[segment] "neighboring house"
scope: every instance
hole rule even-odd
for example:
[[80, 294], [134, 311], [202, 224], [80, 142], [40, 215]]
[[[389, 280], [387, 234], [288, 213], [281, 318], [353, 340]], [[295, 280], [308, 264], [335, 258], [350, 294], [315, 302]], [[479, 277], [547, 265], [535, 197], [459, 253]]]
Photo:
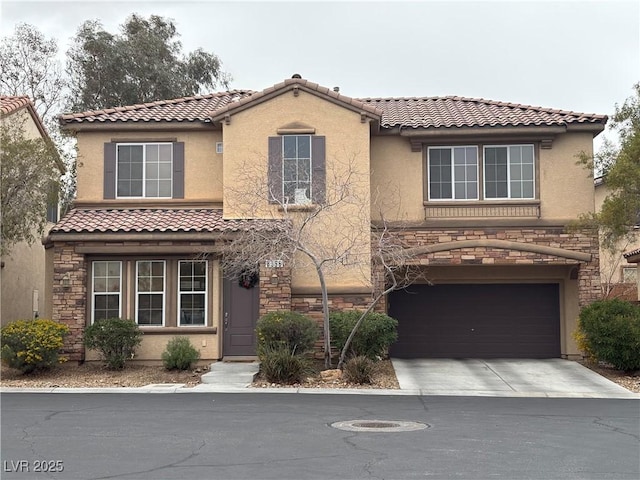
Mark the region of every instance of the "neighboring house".
[[624, 253], [624, 257], [628, 264], [633, 264], [635, 267], [635, 271], [636, 293], [636, 299], [640, 301], [640, 248]]
[[[11, 321], [39, 317], [50, 318], [52, 313], [51, 306], [52, 285], [45, 285], [45, 278], [52, 278], [53, 266], [51, 255], [46, 261], [45, 247], [37, 240], [31, 244], [27, 242], [22, 242], [13, 246], [9, 255], [2, 258], [0, 273], [1, 292], [0, 305], [1, 322], [3, 325]], [[21, 122], [26, 139], [42, 138], [46, 141], [50, 141], [49, 137], [40, 118], [36, 112], [33, 102], [27, 96], [0, 96], [0, 103], [1, 120], [3, 124], [10, 122]], [[58, 205], [51, 204], [47, 210], [48, 230], [58, 219]], [[62, 162], [59, 158], [57, 164], [61, 174], [65, 171]]]
[[[351, 206], [335, 212], [334, 224], [316, 230], [319, 237], [334, 242], [333, 231], [361, 231], [364, 252], [369, 252], [370, 224], [384, 220], [415, 254], [412, 262], [425, 268], [431, 285], [418, 284], [390, 294], [384, 306], [399, 322], [399, 339], [390, 352], [397, 357], [579, 357], [572, 335], [580, 308], [600, 297], [597, 235], [592, 231], [570, 232], [564, 227], [581, 214], [594, 211], [593, 181], [574, 160], [579, 151], [591, 152], [593, 137], [604, 129], [606, 116], [461, 97], [354, 99], [296, 76], [260, 92], [241, 90], [61, 116], [62, 128], [78, 136], [79, 162], [75, 208], [51, 230], [47, 241], [54, 253], [54, 319], [72, 327], [67, 349], [74, 359], [94, 358], [84, 351], [80, 340], [84, 327], [97, 319], [120, 316], [136, 320], [145, 333], [137, 359], [156, 362], [171, 335], [187, 335], [205, 360], [255, 355], [255, 323], [257, 316], [271, 310], [292, 309], [317, 316], [320, 300], [317, 276], [273, 261], [262, 265], [256, 285], [227, 281], [220, 267], [220, 245], [246, 227], [270, 229], [269, 221], [282, 211], [274, 202], [286, 197], [291, 206], [305, 211], [326, 200], [327, 182], [348, 157], [355, 172], [369, 179], [357, 187], [360, 198], [372, 207], [348, 222]], [[332, 309], [365, 307], [371, 295], [370, 281], [360, 274], [370, 263], [366, 260], [357, 265], [347, 262], [327, 281]], [[271, 192], [259, 206], [243, 199], [244, 182], [251, 171], [260, 171]]]
[[[602, 293], [604, 298], [620, 298], [632, 301], [638, 301], [636, 265], [628, 260], [623, 254], [640, 248], [640, 227], [635, 225], [629, 236], [619, 241], [613, 251], [601, 246], [600, 251], [600, 262]], [[603, 177], [596, 177], [594, 181], [595, 191], [596, 211], [600, 210], [605, 199], [610, 192]]]

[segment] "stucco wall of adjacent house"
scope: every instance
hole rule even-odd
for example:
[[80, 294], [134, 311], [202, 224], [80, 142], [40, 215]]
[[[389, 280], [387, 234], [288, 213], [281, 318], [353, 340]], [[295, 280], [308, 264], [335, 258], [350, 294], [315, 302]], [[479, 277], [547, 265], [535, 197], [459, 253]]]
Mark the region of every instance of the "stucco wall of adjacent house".
[[[10, 253], [2, 257], [3, 266], [0, 271], [0, 318], [3, 325], [11, 321], [22, 319], [32, 319], [36, 310], [40, 317], [44, 317], [45, 307], [45, 251], [40, 241], [40, 234], [34, 230], [35, 241], [31, 244], [23, 242], [14, 245]], [[22, 123], [24, 133], [27, 138], [42, 138], [36, 124], [26, 108], [24, 108], [4, 118], [1, 122], [17, 122]], [[37, 305], [34, 304], [34, 294], [37, 290]], [[33, 309], [34, 305], [38, 309]]]
[[[78, 132], [77, 202], [96, 202], [103, 201], [104, 176], [104, 143], [115, 141], [160, 141], [175, 140], [185, 143], [185, 201], [197, 201], [218, 202], [222, 201], [222, 154], [216, 154], [216, 142], [222, 141], [221, 131], [144, 131], [134, 129], [115, 132]], [[139, 202], [139, 199], [118, 199], [118, 202]]]
[[[424, 184], [426, 180], [425, 152], [412, 152], [408, 138], [393, 136], [374, 136], [371, 140], [371, 162], [372, 218], [379, 219], [378, 211], [381, 208], [386, 220], [417, 222], [425, 220], [424, 199]], [[536, 153], [538, 166], [537, 189], [539, 193], [540, 219], [562, 223], [577, 218], [581, 213], [590, 212], [594, 210], [593, 181], [586, 169], [577, 163], [577, 154], [582, 151], [591, 155], [593, 141], [591, 133], [571, 133], [558, 135], [554, 140], [551, 149], [536, 148]], [[461, 141], [467, 145], [478, 145], [477, 141]], [[480, 202], [486, 205], [499, 203], [494, 201]], [[435, 205], [439, 202], [430, 202]]]
[[[618, 296], [630, 300], [638, 300], [638, 286], [637, 277], [640, 272], [636, 272], [636, 282], [630, 281], [624, 282], [623, 273], [624, 269], [628, 269], [637, 268], [636, 264], [627, 262], [623, 255], [624, 252], [630, 251], [640, 248], [640, 229], [631, 230], [630, 236], [617, 242], [613, 251], [600, 245], [600, 265], [601, 281], [604, 297], [609, 296]], [[605, 182], [595, 185], [595, 203], [597, 212], [601, 209], [604, 201], [610, 192]]]
[[[355, 247], [346, 261], [327, 265], [329, 287], [346, 286], [360, 289], [370, 281], [370, 240], [369, 235], [370, 217], [369, 146], [369, 121], [362, 122], [360, 114], [304, 91], [295, 96], [293, 92], [287, 91], [282, 94], [231, 116], [230, 123], [223, 126], [223, 136], [225, 148], [223, 173], [224, 185], [224, 217], [229, 218], [282, 218], [285, 214], [275, 205], [268, 203], [267, 177], [268, 137], [278, 135], [278, 130], [295, 123], [300, 123], [315, 129], [315, 135], [326, 137], [326, 169], [327, 199], [329, 203], [336, 200], [336, 188], [349, 174], [350, 199], [331, 208], [314, 219], [306, 230], [304, 243], [322, 258], [336, 256], [332, 251], [338, 242], [354, 243]], [[318, 276], [301, 254], [296, 260], [292, 281], [292, 288], [318, 287]], [[286, 214], [293, 222], [300, 222], [309, 216], [309, 210], [293, 214]]]

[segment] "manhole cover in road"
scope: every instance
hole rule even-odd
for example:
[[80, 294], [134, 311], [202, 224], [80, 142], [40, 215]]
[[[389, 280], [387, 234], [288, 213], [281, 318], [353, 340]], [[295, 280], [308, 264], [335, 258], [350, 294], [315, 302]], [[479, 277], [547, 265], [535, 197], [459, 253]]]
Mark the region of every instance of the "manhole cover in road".
[[331, 427], [347, 431], [362, 432], [404, 432], [422, 430], [428, 428], [428, 424], [417, 422], [395, 421], [369, 420], [353, 420], [331, 423]]

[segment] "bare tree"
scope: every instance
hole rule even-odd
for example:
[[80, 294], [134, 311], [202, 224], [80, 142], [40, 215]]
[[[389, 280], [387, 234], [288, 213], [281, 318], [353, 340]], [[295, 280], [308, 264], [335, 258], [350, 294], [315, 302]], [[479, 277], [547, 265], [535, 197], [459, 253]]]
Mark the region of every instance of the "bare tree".
[[366, 308], [353, 330], [340, 356], [339, 364], [342, 368], [348, 347], [362, 321], [389, 292], [412, 284], [423, 272], [411, 266], [399, 236], [392, 231], [381, 213], [376, 225], [371, 224], [371, 201], [369, 189], [369, 172], [358, 167], [358, 154], [350, 154], [333, 160], [327, 172], [325, 183], [325, 201], [313, 203], [299, 200], [291, 204], [286, 197], [281, 200], [268, 181], [267, 172], [260, 169], [261, 162], [245, 162], [232, 182], [225, 186], [225, 209], [242, 218], [269, 218], [278, 220], [277, 226], [270, 229], [251, 228], [237, 233], [235, 238], [226, 247], [223, 253], [222, 266], [226, 276], [236, 278], [248, 271], [255, 272], [268, 258], [285, 261], [293, 271], [313, 271], [317, 277], [321, 296], [323, 322], [323, 348], [325, 368], [331, 368], [331, 344], [329, 316], [328, 278], [351, 274], [351, 280], [371, 288], [371, 296]]
[[288, 198], [277, 200], [281, 196], [271, 191], [265, 169], [259, 168], [266, 162], [247, 162], [240, 168], [234, 182], [225, 186], [225, 208], [244, 218], [268, 218], [280, 220], [278, 228], [269, 232], [252, 229], [240, 232], [224, 251], [222, 265], [226, 275], [232, 277], [240, 275], [248, 270], [255, 270], [262, 261], [274, 258], [285, 261], [294, 272], [314, 272], [318, 279], [322, 301], [324, 352], [325, 365], [328, 369], [331, 365], [331, 343], [329, 325], [329, 299], [327, 282], [329, 278], [349, 272], [360, 282], [360, 267], [365, 261], [370, 272], [370, 246], [368, 182], [368, 174], [357, 167], [358, 155], [346, 155], [333, 161], [327, 172], [325, 184], [325, 201], [320, 203], [305, 201], [290, 202]]

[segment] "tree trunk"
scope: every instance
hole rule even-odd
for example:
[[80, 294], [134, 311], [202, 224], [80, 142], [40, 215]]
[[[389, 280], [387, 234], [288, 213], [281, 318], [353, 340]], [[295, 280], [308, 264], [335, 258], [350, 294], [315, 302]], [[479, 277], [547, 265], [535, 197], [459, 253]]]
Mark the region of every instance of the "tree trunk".
[[319, 278], [322, 297], [323, 319], [324, 349], [324, 356], [325, 368], [331, 368], [331, 346], [330, 335], [329, 312], [328, 293], [323, 271], [321, 265], [316, 265], [316, 270]]

